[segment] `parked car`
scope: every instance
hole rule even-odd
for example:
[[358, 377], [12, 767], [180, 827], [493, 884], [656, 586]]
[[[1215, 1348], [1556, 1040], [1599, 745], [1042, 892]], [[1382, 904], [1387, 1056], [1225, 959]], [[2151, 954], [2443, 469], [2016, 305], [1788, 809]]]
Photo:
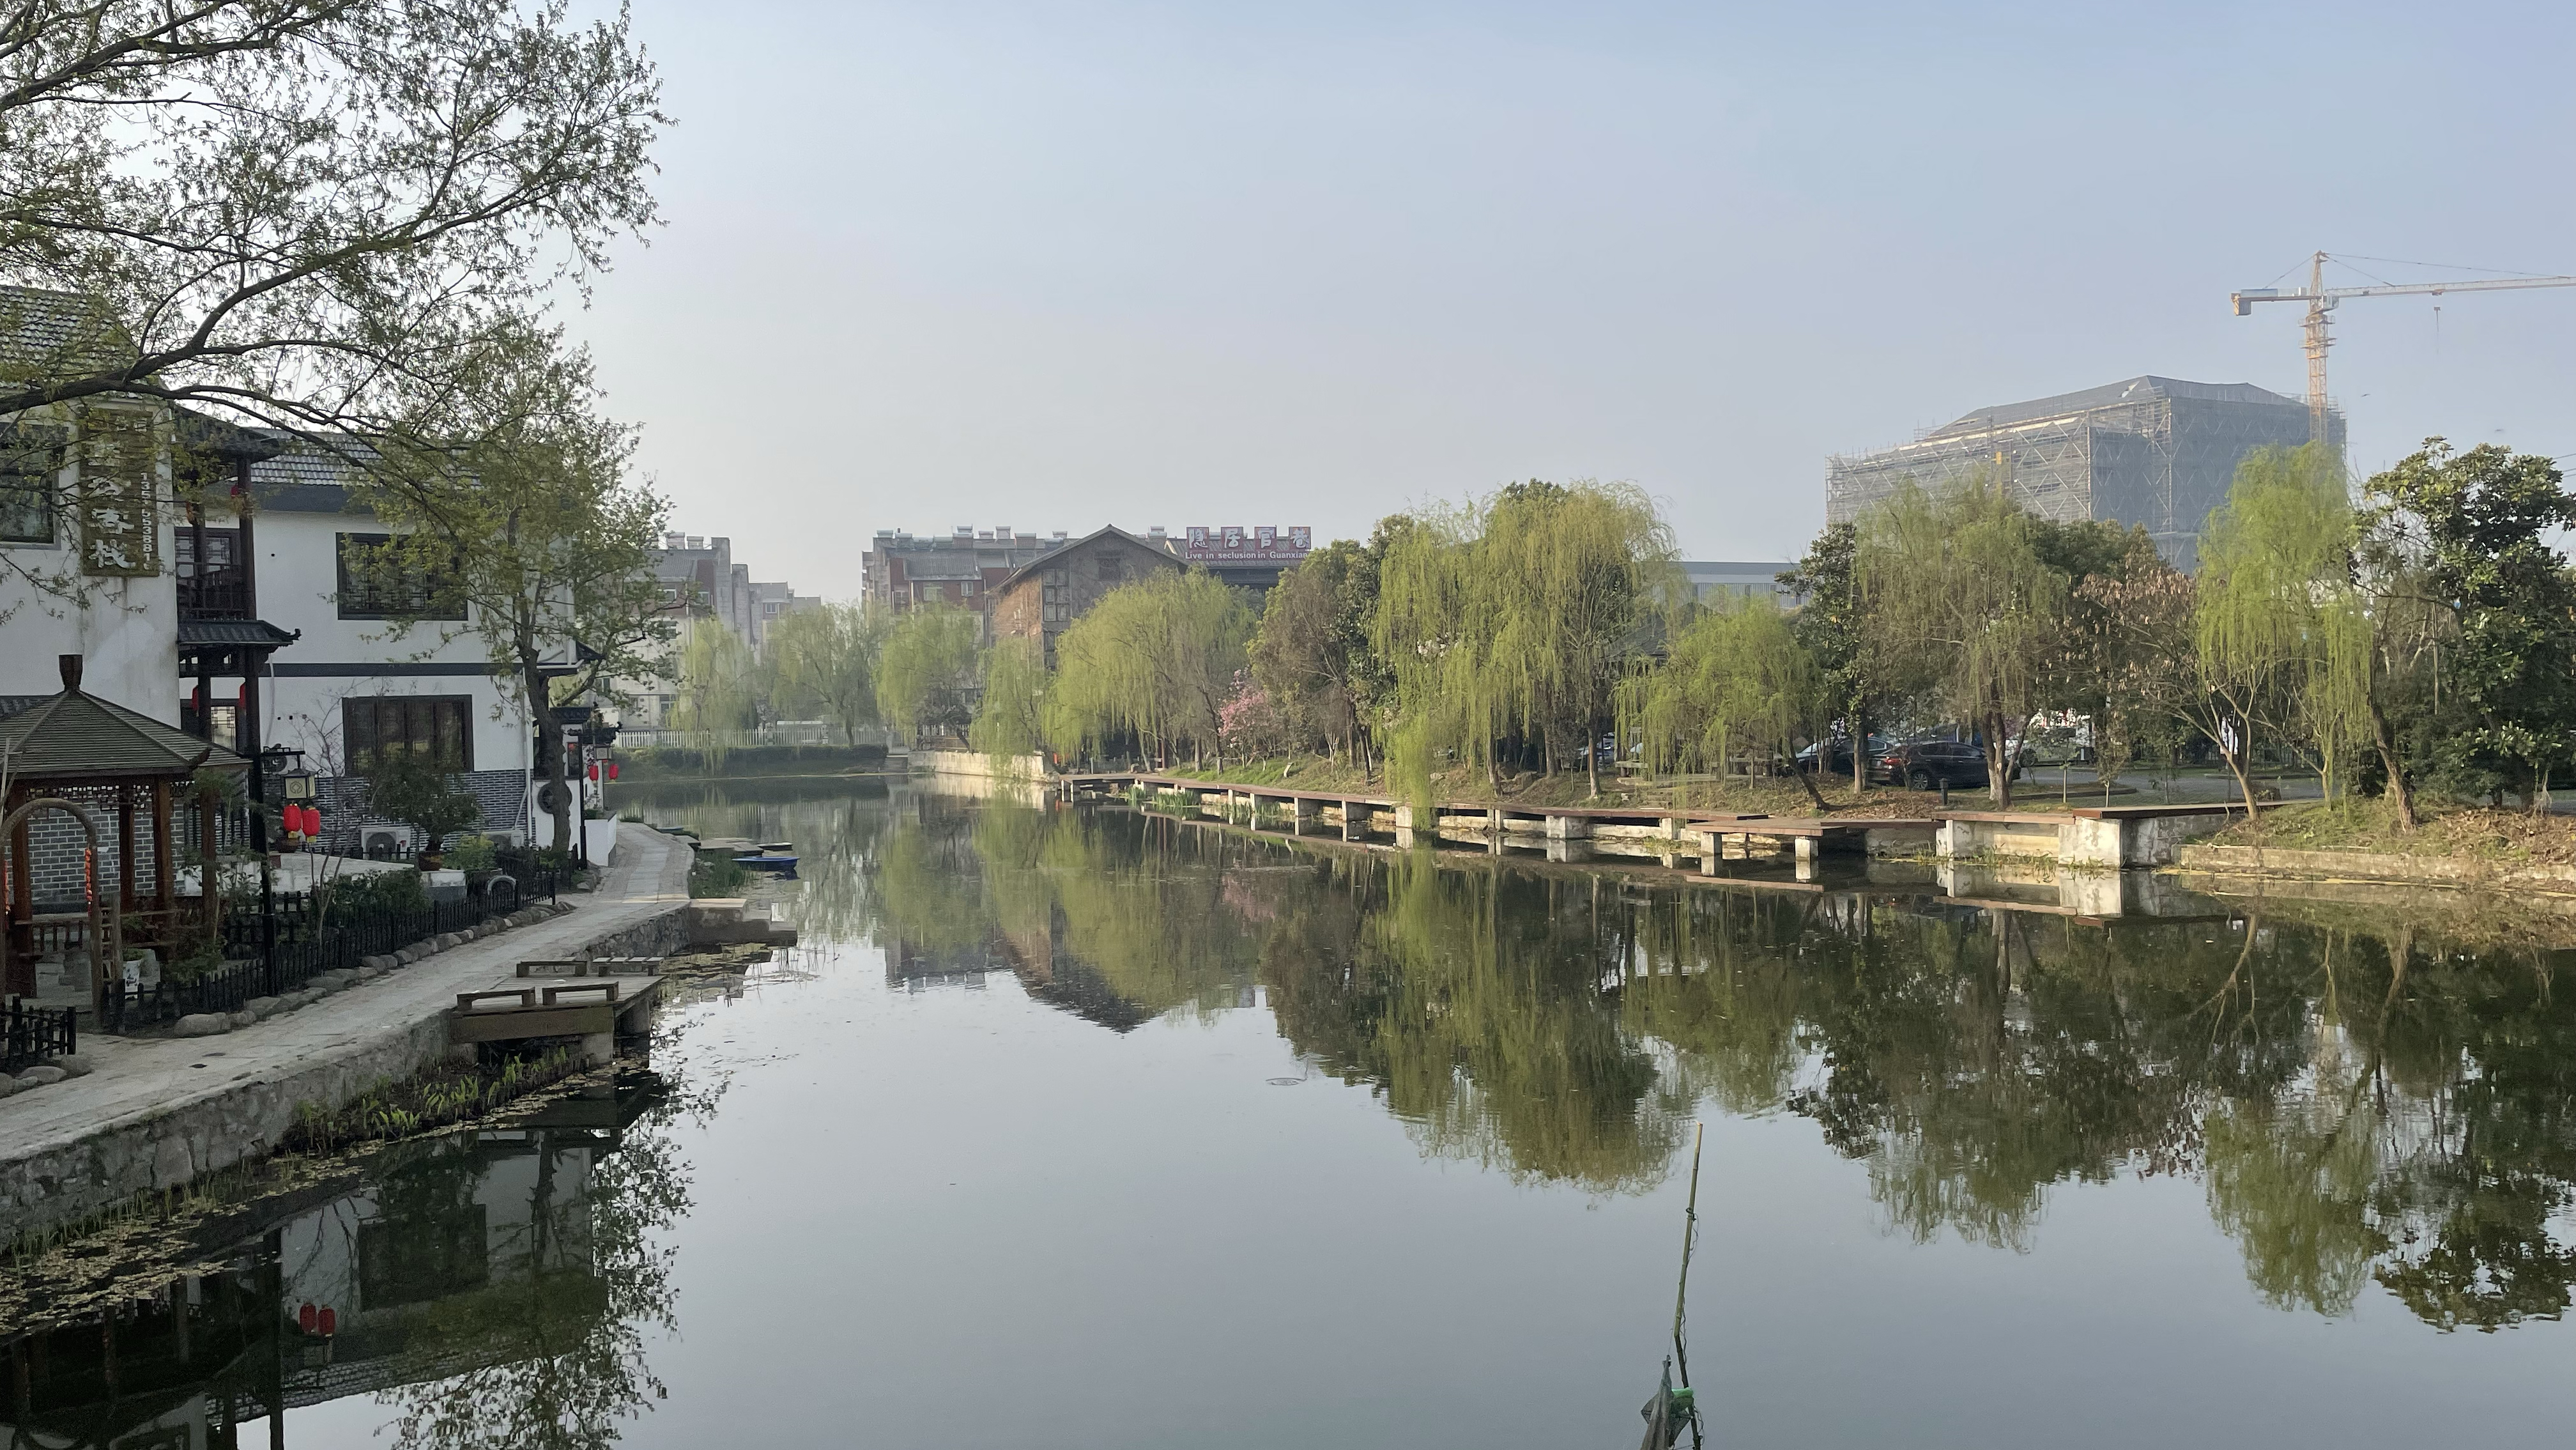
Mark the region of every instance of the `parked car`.
[[1976, 745], [1954, 740], [1922, 740], [1901, 745], [1881, 753], [1870, 771], [1874, 780], [1922, 791], [1955, 787], [1974, 787], [1988, 785], [1989, 775], [1983, 751]]
[[[1794, 756], [1795, 767], [1803, 773], [1818, 770], [1820, 757], [1828, 774], [1848, 775], [1853, 767], [1847, 739], [1835, 738], [1809, 745]], [[1873, 733], [1868, 739], [1868, 749], [1873, 755], [1883, 753], [1889, 747], [1885, 737]]]

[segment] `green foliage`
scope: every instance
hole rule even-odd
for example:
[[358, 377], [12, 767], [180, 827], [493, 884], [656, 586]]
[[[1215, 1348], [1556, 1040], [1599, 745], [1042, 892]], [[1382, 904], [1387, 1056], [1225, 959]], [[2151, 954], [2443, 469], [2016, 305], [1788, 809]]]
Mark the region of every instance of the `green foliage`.
[[[557, 704], [591, 697], [620, 704], [630, 683], [661, 678], [676, 625], [653, 571], [668, 503], [626, 477], [635, 442], [633, 430], [603, 416], [590, 357], [566, 344], [559, 329], [515, 324], [478, 337], [466, 351], [454, 388], [376, 439], [353, 497], [393, 531], [383, 559], [407, 577], [438, 579], [441, 587], [411, 597], [390, 622], [395, 635], [478, 638], [494, 678], [511, 682], [523, 718], [542, 721]], [[570, 791], [555, 814], [557, 844], [570, 844]], [[546, 780], [562, 784], [562, 754], [540, 751]]]
[[393, 912], [416, 912], [428, 909], [429, 901], [421, 874], [411, 869], [343, 872], [330, 887], [327, 912], [333, 924], [351, 922], [367, 916]]
[[781, 696], [776, 705], [782, 716], [792, 709], [798, 719], [809, 706], [842, 724], [847, 742], [855, 746], [857, 729], [877, 721], [876, 670], [888, 623], [887, 616], [852, 603], [838, 602], [786, 615], [772, 624], [765, 645]]
[[970, 743], [1001, 768], [1046, 747], [1045, 724], [1050, 680], [1039, 641], [1022, 638], [1000, 640], [986, 656], [984, 692], [970, 732]]
[[1892, 680], [1902, 692], [1922, 697], [1950, 718], [1974, 725], [1986, 742], [1991, 793], [1999, 806], [2011, 804], [2011, 769], [2004, 742], [2046, 700], [2070, 624], [2069, 607], [2075, 580], [2048, 557], [2055, 542], [2047, 525], [2009, 502], [1989, 482], [1976, 480], [1934, 495], [1908, 485], [1862, 521], [1854, 569], [1871, 615], [1879, 624], [1880, 657], [1898, 666]]
[[497, 864], [497, 852], [490, 838], [482, 835], [469, 833], [460, 836], [454, 844], [445, 854], [445, 863], [448, 868], [469, 871], [493, 870]]
[[464, 785], [460, 777], [439, 770], [424, 753], [408, 749], [384, 750], [371, 763], [367, 780], [367, 807], [377, 815], [413, 826], [422, 835], [425, 853], [437, 851], [444, 838], [481, 821], [480, 801]]
[[750, 871], [726, 855], [701, 852], [695, 854], [689, 875], [689, 893], [692, 898], [733, 898], [741, 896], [750, 879]]
[[1881, 714], [1896, 704], [1890, 679], [1898, 672], [1894, 662], [1883, 658], [1882, 624], [1870, 614], [1870, 596], [1859, 578], [1859, 529], [1849, 522], [1826, 525], [1798, 565], [1778, 577], [1797, 602], [1794, 623], [1798, 639], [1813, 661], [1821, 703], [1840, 721], [1850, 742], [1855, 791], [1866, 786], [1866, 751], [1862, 748]]
[[1150, 757], [1169, 761], [1185, 746], [1196, 752], [1215, 751], [1219, 742], [1219, 712], [1244, 667], [1253, 619], [1234, 591], [1204, 571], [1160, 572], [1108, 592], [1059, 637], [1056, 681], [1048, 697], [1046, 738], [1064, 747], [1092, 748], [1132, 735]]
[[902, 614], [888, 628], [879, 654], [875, 684], [876, 703], [886, 722], [911, 739], [964, 732], [973, 718], [979, 620], [972, 612], [940, 605], [922, 605]]
[[1267, 597], [1249, 652], [1251, 672], [1284, 725], [1301, 744], [1319, 744], [1365, 762], [1370, 752], [1370, 725], [1388, 685], [1386, 673], [1369, 641], [1369, 624], [1376, 607], [1379, 568], [1389, 530], [1382, 524], [1369, 546], [1342, 540], [1310, 553], [1283, 576]]
[[690, 619], [681, 635], [672, 722], [677, 729], [700, 737], [712, 763], [719, 769], [729, 737], [757, 727], [760, 695], [753, 653], [738, 633], [723, 621], [707, 615]]
[[1392, 678], [1397, 713], [1428, 731], [1427, 744], [1497, 767], [1496, 742], [1509, 736], [1537, 742], [1543, 770], [1551, 771], [1578, 751], [1598, 790], [1596, 739], [1614, 721], [1620, 684], [1680, 593], [1670, 532], [1649, 497], [1632, 485], [1583, 482], [1563, 486], [1535, 481], [1509, 486], [1479, 504], [1387, 520], [1370, 639]]
[[1642, 674], [1635, 691], [1649, 762], [1657, 769], [1706, 767], [1725, 775], [1731, 760], [1748, 757], [1765, 762], [1784, 760], [1802, 740], [1816, 737], [1818, 720], [1828, 712], [1824, 670], [1771, 598], [1733, 600], [1700, 614], [1674, 639], [1666, 665]]
[[2368, 686], [2372, 640], [2365, 601], [2353, 583], [2353, 553], [2359, 538], [2337, 455], [2320, 445], [2259, 450], [2241, 462], [2226, 505], [2213, 512], [2203, 530], [2192, 644], [2202, 687], [2244, 734], [2228, 761], [2250, 798], [2247, 766], [2258, 727], [2307, 743], [2330, 787], [2346, 752], [2368, 736]]
[[2576, 584], [2552, 536], [2576, 523], [2576, 504], [2553, 460], [2485, 445], [2460, 453], [2437, 439], [2367, 484], [2376, 561], [2394, 586], [2381, 591], [2393, 603], [2428, 600], [2440, 616], [2436, 628], [2415, 631], [2427, 646], [2390, 658], [2391, 667], [2428, 676], [2406, 699], [2390, 691], [2391, 713], [2412, 717], [2417, 759], [2455, 790], [2478, 795], [2510, 787], [2536, 802], [2553, 775], [2576, 758]]

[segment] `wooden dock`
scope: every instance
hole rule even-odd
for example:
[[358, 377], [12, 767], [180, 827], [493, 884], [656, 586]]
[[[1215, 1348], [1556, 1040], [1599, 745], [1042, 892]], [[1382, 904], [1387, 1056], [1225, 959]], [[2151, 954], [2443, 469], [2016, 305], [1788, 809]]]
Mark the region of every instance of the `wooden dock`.
[[510, 977], [497, 978], [488, 986], [460, 992], [449, 1016], [450, 1047], [469, 1050], [479, 1044], [549, 1038], [579, 1038], [586, 1063], [601, 1064], [614, 1057], [616, 1033], [643, 1031], [662, 983], [658, 962], [650, 959], [523, 960]]
[[1337, 834], [1344, 842], [1389, 837], [1398, 847], [1439, 840], [1480, 844], [1496, 855], [1512, 849], [1543, 851], [1551, 860], [1574, 861], [1596, 854], [1652, 858], [1667, 866], [1695, 857], [1706, 874], [1715, 874], [1727, 857], [1788, 854], [1805, 863], [1827, 854], [1894, 855], [1929, 851], [1937, 826], [1933, 819], [1788, 817], [1671, 807], [1522, 805], [1460, 801], [1421, 807], [1380, 795], [1221, 783], [1150, 773], [1098, 773], [1058, 777], [1053, 787], [1066, 800], [1113, 798], [1141, 790], [1160, 797], [1185, 796], [1188, 809], [1258, 831], [1271, 828], [1288, 835]]

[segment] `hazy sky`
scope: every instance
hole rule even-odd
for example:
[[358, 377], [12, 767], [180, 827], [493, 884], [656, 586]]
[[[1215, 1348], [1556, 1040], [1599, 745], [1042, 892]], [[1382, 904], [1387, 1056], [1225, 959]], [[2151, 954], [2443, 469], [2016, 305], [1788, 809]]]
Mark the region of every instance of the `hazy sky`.
[[[1311, 523], [1320, 538], [1361, 535], [1385, 511], [1527, 477], [1632, 479], [1663, 499], [1689, 557], [1788, 558], [1820, 527], [1825, 455], [1885, 446], [1977, 407], [2152, 373], [2305, 392], [2296, 307], [2234, 319], [2225, 298], [2326, 251], [2518, 271], [2576, 272], [2569, 171], [2576, 6], [1787, 6], [700, 4], [640, 0], [635, 17], [680, 123], [659, 152], [667, 227], [623, 259], [579, 324], [684, 531], [731, 535], [754, 575], [845, 598], [873, 530]], [[2333, 360], [2358, 467], [2379, 468], [2432, 433], [2576, 455], [2576, 289], [2445, 299], [2347, 303]], [[2365, 262], [2392, 281], [2456, 274]]]

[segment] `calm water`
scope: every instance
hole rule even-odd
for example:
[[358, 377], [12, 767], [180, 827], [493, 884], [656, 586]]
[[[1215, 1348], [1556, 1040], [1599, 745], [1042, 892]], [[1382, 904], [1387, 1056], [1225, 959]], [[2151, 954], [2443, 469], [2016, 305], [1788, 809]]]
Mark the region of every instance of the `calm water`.
[[[2566, 955], [2355, 912], [2182, 901], [2183, 916], [2108, 922], [1944, 903], [1935, 890], [1684, 883], [1668, 875], [1306, 846], [1105, 808], [1055, 812], [908, 793], [821, 796], [781, 786], [645, 799], [656, 819], [800, 845], [808, 870], [792, 902], [812, 946], [666, 1012], [649, 1066], [518, 1131], [420, 1143], [246, 1226], [234, 1266], [98, 1325], [22, 1339], [14, 1350], [42, 1444], [169, 1447], [271, 1443], [266, 1404], [283, 1397], [285, 1445], [1630, 1446], [1667, 1338], [1692, 1121], [1708, 1124], [1690, 1351], [1716, 1444], [1749, 1446], [2394, 1445], [2567, 1442], [2576, 1423], [2576, 1341], [2562, 1317], [2576, 1272], [2576, 995], [2552, 981]], [[335, 1313], [330, 1337], [298, 1327], [304, 1305]]]

